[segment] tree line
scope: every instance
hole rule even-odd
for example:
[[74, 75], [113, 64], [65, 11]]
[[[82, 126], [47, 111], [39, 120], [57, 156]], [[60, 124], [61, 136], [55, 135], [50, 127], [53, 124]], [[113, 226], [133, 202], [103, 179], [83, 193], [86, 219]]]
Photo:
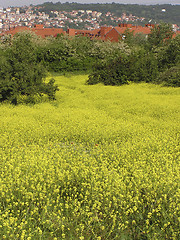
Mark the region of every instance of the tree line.
[[160, 83], [169, 86], [180, 86], [180, 34], [176, 38], [172, 38], [173, 32], [168, 24], [162, 23], [151, 30], [153, 31], [148, 38], [142, 34], [133, 35], [133, 33], [127, 30], [125, 33], [125, 39], [118, 42], [104, 42], [100, 40], [91, 40], [90, 38], [81, 36], [70, 37], [59, 34], [56, 38], [49, 38], [43, 39], [29, 32], [18, 33], [12, 39], [9, 35], [1, 41], [0, 48], [0, 102], [7, 101], [16, 104], [23, 102], [29, 103], [34, 103], [44, 96], [51, 100], [55, 99], [55, 94], [58, 89], [53, 78], [46, 82], [46, 77], [48, 72], [56, 72], [63, 73], [67, 72], [84, 71], [89, 73], [89, 78], [86, 84], [91, 84], [102, 83], [106, 85], [118, 85], [127, 84], [130, 82], [145, 82]]
[[118, 85], [127, 84], [130, 82], [149, 82], [158, 84], [162, 84], [165, 86], [180, 87], [180, 35], [177, 35], [174, 39], [172, 30], [169, 24], [161, 23], [151, 30], [151, 34], [146, 38], [141, 34], [139, 34], [134, 36], [133, 33], [127, 30], [125, 39], [123, 43], [126, 43], [130, 50], [128, 54], [121, 53], [116, 57], [112, 59], [106, 59], [106, 61], [100, 61], [95, 65], [91, 74], [89, 75], [88, 84], [104, 83], [106, 85]]

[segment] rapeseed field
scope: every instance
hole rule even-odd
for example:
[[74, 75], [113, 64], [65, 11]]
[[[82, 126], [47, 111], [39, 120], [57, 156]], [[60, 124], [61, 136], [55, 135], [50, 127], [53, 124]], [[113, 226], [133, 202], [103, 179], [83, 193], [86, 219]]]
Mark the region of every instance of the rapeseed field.
[[35, 105], [22, 105], [14, 106], [6, 104], [0, 104], [0, 239], [17, 240], [44, 240], [48, 239], [57, 240], [65, 239], [70, 240], [107, 240], [125, 240], [180, 239], [180, 162], [180, 88], [167, 88], [149, 84], [133, 84], [117, 87], [99, 85], [89, 86], [85, 84], [88, 76], [84, 75], [64, 76], [57, 76], [55, 78], [60, 90], [57, 94], [57, 100], [53, 102], [42, 102]]

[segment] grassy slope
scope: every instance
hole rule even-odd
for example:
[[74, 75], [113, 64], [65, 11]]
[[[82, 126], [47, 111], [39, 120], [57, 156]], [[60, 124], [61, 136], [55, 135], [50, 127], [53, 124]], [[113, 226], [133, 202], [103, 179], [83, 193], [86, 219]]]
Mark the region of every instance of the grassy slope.
[[0, 238], [15, 239], [62, 239], [166, 239], [179, 239], [178, 230], [179, 169], [180, 95], [180, 89], [164, 88], [153, 85], [144, 84], [115, 87], [99, 85], [93, 86], [84, 85], [87, 76], [83, 75], [75, 76], [55, 76], [60, 89], [57, 95], [57, 101], [53, 103], [43, 103], [33, 106], [19, 106], [15, 107], [1, 104], [0, 109], [1, 133], [0, 146], [0, 208], [1, 212], [0, 221]]

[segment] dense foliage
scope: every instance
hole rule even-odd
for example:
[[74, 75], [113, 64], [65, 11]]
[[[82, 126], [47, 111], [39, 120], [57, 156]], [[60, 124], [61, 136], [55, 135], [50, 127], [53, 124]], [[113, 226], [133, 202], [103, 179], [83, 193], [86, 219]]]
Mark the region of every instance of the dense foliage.
[[46, 67], [49, 71], [62, 72], [86, 71], [91, 71], [93, 64], [99, 62], [106, 61], [106, 59], [114, 59], [122, 53], [127, 53], [131, 52], [128, 46], [122, 42], [112, 44], [109, 42], [104, 42], [96, 40], [91, 40], [90, 38], [86, 37], [79, 36], [71, 37], [70, 38], [66, 36], [60, 35], [55, 38], [51, 38], [44, 41], [44, 44], [39, 45], [38, 54], [38, 58], [40, 62], [43, 62]]
[[179, 140], [179, 134], [180, 130], [179, 119], [180, 106], [179, 102], [180, 88], [167, 88], [149, 84], [133, 84], [116, 87], [99, 85], [89, 86], [84, 84], [88, 76], [78, 75], [73, 77], [58, 76], [54, 77], [61, 90], [57, 95], [57, 100], [53, 103], [43, 103], [31, 106], [20, 105], [16, 107], [6, 104], [0, 104], [0, 160], [0, 239], [17, 240], [62, 240], [102, 240], [123, 239], [150, 240], [154, 239], [163, 240], [180, 240], [179, 223], [179, 207], [180, 195], [179, 188], [180, 168], [179, 153], [180, 149]]
[[127, 56], [130, 52], [128, 45], [122, 42], [112, 44], [111, 42], [104, 42], [96, 40], [92, 41], [87, 37], [77, 36], [71, 38], [67, 36], [59, 35], [55, 38], [41, 39], [27, 32], [23, 32], [18, 34], [17, 34], [12, 38], [7, 37], [1, 42], [0, 49], [1, 56], [0, 63], [0, 101], [9, 101], [15, 104], [23, 102], [35, 102], [40, 100], [41, 96], [46, 95], [51, 99], [55, 99], [55, 94], [58, 89], [52, 78], [48, 84], [45, 81], [46, 72], [50, 71], [63, 73], [67, 72], [82, 71], [92, 71], [93, 63], [106, 62], [106, 59], [113, 60], [121, 54], [126, 54]]
[[58, 89], [56, 85], [54, 85], [54, 80], [52, 79], [47, 83], [45, 83], [45, 67], [38, 60], [37, 50], [37, 46], [32, 34], [24, 32], [16, 35], [13, 39], [9, 39], [9, 41], [5, 41], [1, 46], [0, 71], [0, 101], [4, 101], [7, 100], [15, 104], [22, 102], [35, 102], [37, 98], [43, 94], [47, 94], [50, 99], [55, 99], [55, 94]]
[[89, 76], [87, 83], [90, 84], [95, 84], [100, 82], [106, 85], [120, 85], [131, 82], [147, 82], [160, 83], [169, 86], [179, 87], [180, 79], [179, 75], [180, 67], [180, 35], [178, 35], [174, 38], [172, 38], [173, 32], [169, 24], [162, 23], [152, 29], [150, 34], [147, 39], [143, 38], [141, 35], [135, 36], [131, 33], [127, 31], [126, 36], [124, 42], [128, 44], [128, 46], [131, 50], [129, 54], [121, 54], [113, 59], [106, 58], [106, 61], [100, 61], [99, 64], [95, 64], [93, 71]]
[[0, 59], [0, 101], [9, 101], [15, 104], [23, 102], [36, 102], [40, 100], [42, 96], [47, 95], [49, 99], [55, 99], [55, 94], [58, 89], [52, 78], [49, 83], [45, 82], [46, 72], [50, 71], [63, 73], [67, 72], [82, 71], [90, 72], [89, 78], [87, 84], [95, 84], [100, 82], [106, 85], [118, 85], [127, 84], [130, 82], [151, 82], [163, 84], [167, 86], [179, 86], [180, 46], [180, 34], [176, 38], [172, 38], [173, 32], [168, 24], [162, 23], [151, 30], [151, 35], [147, 38], [142, 34], [133, 35], [128, 29], [125, 33], [125, 39], [117, 43], [105, 42], [98, 40], [91, 40], [90, 38], [79, 36], [71, 37], [59, 35], [55, 38], [50, 38], [42, 39], [26, 32], [17, 34], [12, 38], [6, 38], [1, 42], [0, 49], [1, 58]]
[[163, 83], [166, 86], [175, 86], [180, 87], [180, 65], [179, 65], [172, 67], [161, 73], [158, 78], [157, 81], [159, 81], [159, 83]]
[[88, 78], [87, 84], [95, 84], [100, 82], [106, 85], [117, 85], [128, 84], [130, 81], [135, 82], [152, 82], [157, 76], [158, 72], [157, 65], [157, 61], [154, 59], [153, 54], [147, 54], [147, 52], [142, 49], [137, 51], [132, 51], [130, 55], [124, 54], [122, 54], [114, 59], [110, 61], [109, 62], [109, 58], [106, 62], [100, 62], [99, 64], [95, 64], [93, 72], [89, 75], [89, 80]]

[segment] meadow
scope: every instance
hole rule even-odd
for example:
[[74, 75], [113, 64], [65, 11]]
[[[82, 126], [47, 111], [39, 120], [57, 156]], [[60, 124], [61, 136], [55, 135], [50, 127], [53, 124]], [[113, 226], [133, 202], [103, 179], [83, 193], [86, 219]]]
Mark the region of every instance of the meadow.
[[69, 75], [63, 76], [53, 75], [60, 90], [56, 95], [57, 100], [53, 102], [42, 102], [35, 105], [21, 105], [0, 104], [0, 239], [17, 240], [47, 240], [75, 239], [84, 240], [114, 240], [149, 240], [180, 239], [180, 162], [180, 89], [163, 87], [147, 83], [125, 85], [120, 87], [106, 86], [100, 84], [91, 86], [85, 85], [88, 75]]

